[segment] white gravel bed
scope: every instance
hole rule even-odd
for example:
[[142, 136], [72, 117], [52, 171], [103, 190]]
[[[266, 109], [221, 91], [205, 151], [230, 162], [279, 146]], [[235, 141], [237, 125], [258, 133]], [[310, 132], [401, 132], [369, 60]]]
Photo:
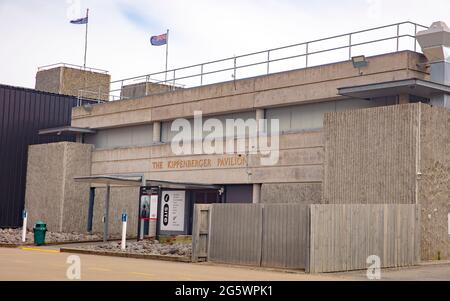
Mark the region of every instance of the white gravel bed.
[[[89, 241], [100, 240], [103, 238], [100, 236], [95, 234], [91, 235], [90, 234], [70, 233], [64, 233], [52, 232], [46, 231], [45, 242], [48, 243], [67, 242], [72, 241]], [[21, 244], [22, 231], [19, 227], [19, 229], [0, 229], [0, 244]], [[26, 243], [34, 243], [34, 235], [32, 231], [27, 231], [26, 239]]]
[[78, 246], [75, 248], [80, 249], [93, 251], [125, 253], [136, 254], [161, 255], [166, 255], [179, 256], [190, 257], [192, 253], [192, 244], [184, 243], [176, 243], [170, 244], [164, 243], [160, 243], [156, 240], [145, 240], [137, 242], [135, 241], [127, 242], [125, 251], [121, 249], [121, 242], [112, 242], [101, 244]]

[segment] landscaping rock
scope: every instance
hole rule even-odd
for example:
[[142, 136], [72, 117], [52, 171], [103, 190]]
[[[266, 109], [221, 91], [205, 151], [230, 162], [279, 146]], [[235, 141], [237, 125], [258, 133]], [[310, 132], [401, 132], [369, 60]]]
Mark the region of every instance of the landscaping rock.
[[[72, 241], [76, 242], [101, 240], [101, 237], [98, 235], [82, 234], [73, 232], [71, 233], [60, 233], [47, 231], [46, 234], [45, 242], [48, 243], [69, 242]], [[22, 229], [0, 229], [0, 244], [22, 244]], [[34, 239], [34, 235], [32, 231], [27, 231], [26, 238], [26, 243], [33, 243]]]
[[172, 256], [178, 256], [191, 257], [192, 251], [192, 244], [180, 243], [162, 244], [155, 240], [144, 240], [137, 242], [135, 241], [127, 242], [126, 249], [124, 250], [121, 249], [121, 244], [116, 242], [112, 242], [101, 244], [94, 244], [81, 246], [77, 246], [76, 249], [81, 249], [93, 251], [104, 251], [120, 253], [139, 254], [163, 255]]

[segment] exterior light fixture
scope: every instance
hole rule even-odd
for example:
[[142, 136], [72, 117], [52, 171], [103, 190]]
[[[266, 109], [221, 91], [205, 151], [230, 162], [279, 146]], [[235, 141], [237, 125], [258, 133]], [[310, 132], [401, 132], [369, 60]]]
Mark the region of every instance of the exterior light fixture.
[[363, 55], [359, 55], [361, 56], [355, 56], [351, 58], [354, 68], [358, 68], [366, 67], [368, 65], [368, 61], [367, 61], [365, 56]]
[[88, 111], [86, 112], [91, 112], [93, 108], [92, 104], [88, 103], [89, 104], [86, 104], [82, 106], [84, 110]]

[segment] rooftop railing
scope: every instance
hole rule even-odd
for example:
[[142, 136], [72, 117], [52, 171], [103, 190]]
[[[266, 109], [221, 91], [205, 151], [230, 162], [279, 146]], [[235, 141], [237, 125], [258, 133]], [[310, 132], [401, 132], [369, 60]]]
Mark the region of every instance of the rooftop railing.
[[54, 64], [38, 67], [38, 71], [48, 70], [51, 69], [61, 67], [73, 68], [74, 69], [83, 70], [91, 72], [101, 73], [104, 74], [108, 74], [108, 71], [100, 69], [88, 67], [86, 67], [78, 65], [66, 63], [58, 63]]
[[[266, 50], [202, 63], [125, 79], [118, 80], [111, 82], [110, 91], [108, 96], [110, 101], [126, 99], [123, 94], [123, 88], [129, 85], [152, 83], [164, 85], [168, 87], [169, 92], [180, 88], [189, 88], [270, 74], [285, 71], [305, 68], [349, 60], [356, 56], [362, 55], [369, 56], [406, 50], [420, 51], [416, 38], [416, 33], [420, 30], [427, 29], [428, 27], [408, 21], [363, 30]], [[102, 90], [99, 86], [79, 91], [79, 97]], [[146, 92], [145, 96], [154, 94]]]

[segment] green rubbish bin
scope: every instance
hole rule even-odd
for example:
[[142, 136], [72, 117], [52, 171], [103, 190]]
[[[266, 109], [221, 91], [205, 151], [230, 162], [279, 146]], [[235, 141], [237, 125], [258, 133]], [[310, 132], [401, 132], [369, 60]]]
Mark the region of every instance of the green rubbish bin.
[[47, 230], [46, 224], [42, 221], [37, 221], [33, 228], [34, 236], [34, 241], [35, 245], [39, 246], [45, 244], [45, 237]]

